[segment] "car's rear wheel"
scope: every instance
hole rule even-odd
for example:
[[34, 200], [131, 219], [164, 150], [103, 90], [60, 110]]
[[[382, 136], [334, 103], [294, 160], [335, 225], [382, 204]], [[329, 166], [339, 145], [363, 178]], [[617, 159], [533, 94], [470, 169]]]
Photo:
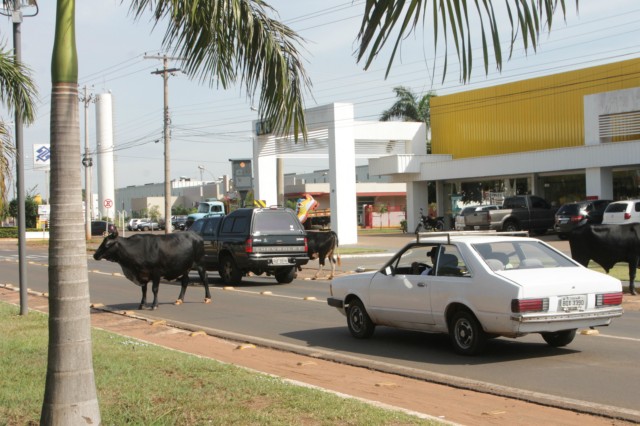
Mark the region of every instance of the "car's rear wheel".
[[274, 275], [278, 283], [282, 284], [286, 284], [290, 283], [295, 279], [296, 275], [296, 267], [291, 267], [289, 268], [280, 268], [276, 270]]
[[237, 267], [232, 257], [227, 255], [222, 258], [220, 263], [220, 267], [219, 274], [224, 284], [233, 284], [238, 283], [242, 280], [242, 275], [241, 271]]
[[450, 339], [455, 351], [462, 355], [475, 355], [481, 352], [485, 346], [487, 338], [485, 333], [478, 321], [472, 313], [463, 310], [455, 313], [450, 323], [449, 332]]
[[546, 343], [554, 347], [562, 347], [567, 345], [571, 343], [574, 339], [576, 335], [576, 329], [569, 330], [564, 330], [556, 332], [551, 332], [541, 333], [542, 336]]
[[518, 225], [517, 223], [512, 221], [509, 221], [504, 224], [503, 231], [508, 232], [516, 232], [520, 230]]
[[363, 339], [371, 337], [375, 329], [375, 325], [370, 318], [363, 304], [359, 299], [356, 299], [350, 303], [347, 312], [347, 320], [349, 331], [354, 337]]

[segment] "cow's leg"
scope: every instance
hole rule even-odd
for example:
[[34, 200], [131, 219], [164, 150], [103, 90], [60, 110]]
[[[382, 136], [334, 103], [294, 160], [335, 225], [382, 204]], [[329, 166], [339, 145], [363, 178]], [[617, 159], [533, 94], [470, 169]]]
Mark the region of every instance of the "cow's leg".
[[202, 265], [198, 265], [198, 273], [205, 289], [205, 298], [204, 303], [207, 304], [211, 303], [211, 296], [208, 281], [208, 276], [206, 268]]
[[187, 271], [186, 273], [182, 275], [181, 280], [181, 289], [178, 298], [174, 304], [176, 305], [180, 305], [182, 304], [184, 300], [184, 296], [189, 282], [189, 276]]
[[147, 287], [147, 283], [141, 285], [142, 297], [139, 307], [139, 310], [142, 310], [146, 304]]
[[631, 295], [636, 295], [637, 293], [635, 287], [635, 279], [638, 262], [638, 258], [636, 258], [635, 261], [629, 262], [629, 279], [630, 283], [629, 286], [629, 290]]
[[329, 261], [331, 266], [331, 273], [328, 279], [332, 280], [334, 278], [335, 272], [335, 267], [336, 261], [333, 255], [333, 253], [331, 253], [329, 257]]
[[312, 280], [316, 280], [318, 277], [324, 266], [324, 258], [320, 257], [319, 260], [319, 266], [317, 271]]
[[153, 299], [152, 310], [156, 310], [158, 307], [158, 295], [160, 280], [159, 278], [154, 278], [153, 281], [152, 290], [154, 298]]

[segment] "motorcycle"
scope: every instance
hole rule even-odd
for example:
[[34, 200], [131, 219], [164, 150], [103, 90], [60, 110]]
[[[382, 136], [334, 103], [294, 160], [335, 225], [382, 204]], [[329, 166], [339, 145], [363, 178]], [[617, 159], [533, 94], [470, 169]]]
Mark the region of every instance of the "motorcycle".
[[421, 229], [428, 232], [431, 231], [443, 231], [445, 226], [443, 217], [432, 217], [425, 215], [423, 210], [421, 207], [420, 212], [420, 219], [415, 229], [414, 233], [417, 234]]

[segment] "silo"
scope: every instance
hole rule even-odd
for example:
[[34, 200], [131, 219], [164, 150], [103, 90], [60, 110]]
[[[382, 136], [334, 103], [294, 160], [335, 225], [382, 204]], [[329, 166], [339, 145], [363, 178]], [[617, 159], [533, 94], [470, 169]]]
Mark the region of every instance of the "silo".
[[114, 163], [113, 150], [114, 146], [113, 135], [113, 116], [112, 97], [110, 93], [105, 93], [96, 95], [96, 129], [98, 173], [98, 204], [101, 217], [109, 217], [111, 221], [116, 217], [114, 168]]

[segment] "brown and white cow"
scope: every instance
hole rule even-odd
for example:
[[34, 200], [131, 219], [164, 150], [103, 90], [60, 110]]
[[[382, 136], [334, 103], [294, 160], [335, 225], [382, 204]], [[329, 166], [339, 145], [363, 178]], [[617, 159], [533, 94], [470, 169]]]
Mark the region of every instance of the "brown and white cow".
[[317, 279], [325, 264], [325, 259], [328, 259], [331, 266], [331, 273], [328, 279], [333, 279], [335, 272], [335, 265], [340, 263], [340, 258], [337, 254], [337, 262], [334, 254], [338, 247], [338, 235], [333, 231], [307, 231], [307, 235], [308, 255], [311, 260], [315, 259], [319, 259], [319, 268], [315, 275], [312, 279]]

